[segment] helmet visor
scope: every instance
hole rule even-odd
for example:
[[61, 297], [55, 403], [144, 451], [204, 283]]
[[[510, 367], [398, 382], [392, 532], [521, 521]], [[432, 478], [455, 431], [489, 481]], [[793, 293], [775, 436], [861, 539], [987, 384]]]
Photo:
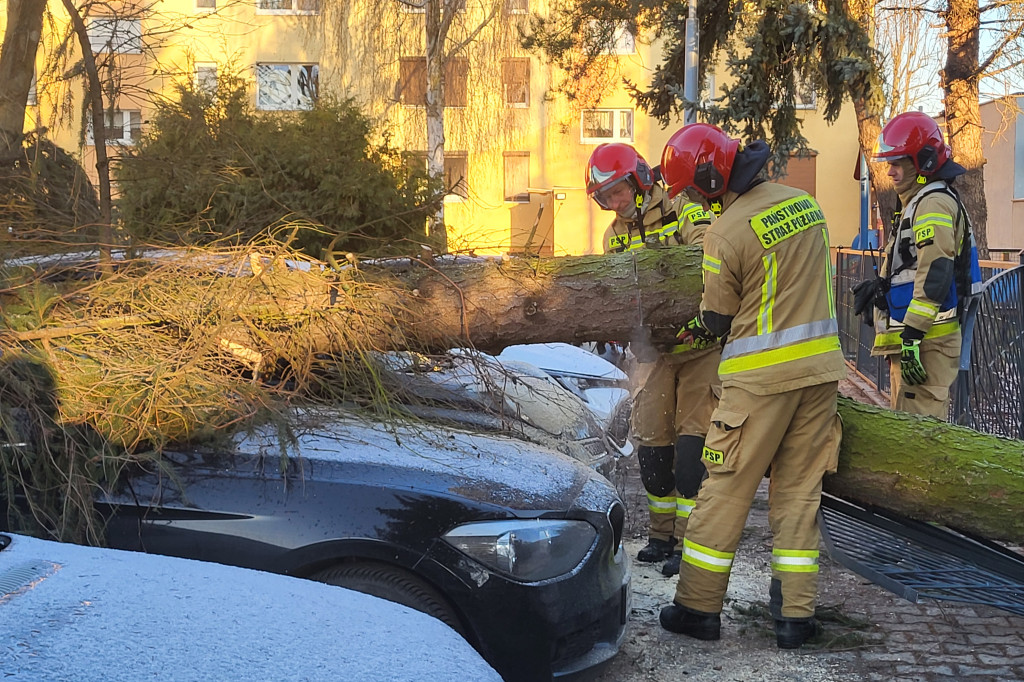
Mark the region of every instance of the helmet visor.
[[906, 154], [900, 152], [894, 147], [887, 144], [881, 134], [876, 142], [871, 159], [872, 162], [879, 163], [894, 161], [900, 158], [906, 157]]
[[594, 191], [592, 195], [594, 199], [601, 208], [605, 210], [616, 210], [615, 208], [621, 201], [622, 197], [628, 196], [630, 200], [635, 199], [635, 192], [631, 183], [626, 181], [629, 180], [628, 176], [624, 176]]

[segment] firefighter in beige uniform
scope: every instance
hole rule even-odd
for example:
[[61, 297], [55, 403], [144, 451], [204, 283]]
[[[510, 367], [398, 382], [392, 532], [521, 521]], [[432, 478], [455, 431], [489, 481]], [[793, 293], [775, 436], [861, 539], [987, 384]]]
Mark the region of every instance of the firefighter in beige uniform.
[[971, 288], [971, 254], [977, 255], [967, 215], [950, 183], [966, 169], [952, 161], [935, 120], [921, 112], [908, 112], [895, 117], [883, 128], [874, 160], [888, 162], [902, 209], [894, 221], [880, 276], [883, 296], [878, 298], [874, 318], [876, 332], [872, 354], [890, 357], [891, 403], [894, 409], [946, 420], [951, 386], [958, 375], [961, 335], [957, 305]]
[[837, 412], [838, 381], [847, 374], [837, 332], [827, 225], [815, 198], [798, 189], [764, 182], [762, 170], [770, 153], [764, 141], [753, 142], [742, 149], [719, 128], [705, 123], [685, 125], [670, 138], [662, 156], [662, 169], [671, 197], [686, 190], [703, 196], [720, 215], [705, 234], [703, 269], [705, 284], [699, 315], [680, 331], [680, 339], [727, 337], [719, 370], [723, 388], [719, 406], [713, 414], [704, 452], [708, 473], [688, 525], [675, 601], [661, 611], [660, 622], [665, 629], [705, 640], [720, 638], [720, 615], [735, 554], [755, 492], [770, 467], [769, 516], [773, 539], [770, 603], [779, 648], [797, 648], [819, 629], [813, 618], [817, 592], [819, 533], [817, 521], [823, 474], [836, 469], [841, 428]]
[[[631, 429], [638, 443], [638, 456], [642, 480], [647, 492], [650, 517], [649, 542], [636, 557], [643, 562], [665, 561], [661, 572], [668, 577], [679, 572], [682, 539], [695, 496], [705, 473], [701, 455], [710, 418], [720, 392], [717, 370], [721, 345], [710, 348], [695, 349], [682, 345], [642, 359], [636, 373]], [[603, 244], [606, 253], [684, 244], [700, 245], [712, 217], [698, 202], [671, 202], [642, 157], [628, 144], [601, 144], [592, 154], [586, 173], [588, 192], [603, 209], [616, 211], [616, 218], [605, 232]], [[634, 354], [644, 356], [643, 350], [634, 345]]]

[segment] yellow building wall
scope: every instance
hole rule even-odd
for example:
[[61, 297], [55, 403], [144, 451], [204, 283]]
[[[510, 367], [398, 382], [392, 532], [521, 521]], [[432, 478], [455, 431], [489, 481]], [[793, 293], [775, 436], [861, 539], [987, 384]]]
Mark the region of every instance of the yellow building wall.
[[987, 236], [990, 249], [1024, 250], [1024, 188], [1018, 178], [1024, 173], [1024, 136], [1024, 116], [1020, 112], [1024, 97], [1008, 97], [981, 104], [982, 143], [986, 161], [984, 172], [986, 201], [988, 214], [987, 225]]
[[[612, 216], [587, 199], [583, 181], [585, 165], [597, 143], [582, 143], [580, 108], [551, 92], [562, 76], [551, 65], [522, 51], [514, 37], [525, 16], [503, 16], [491, 24], [464, 53], [470, 63], [467, 107], [445, 110], [446, 151], [467, 153], [468, 197], [447, 199], [444, 211], [452, 249], [498, 254], [522, 247], [532, 233], [531, 247], [555, 255], [600, 253], [600, 238]], [[125, 81], [132, 83], [115, 107], [139, 109], [145, 122], [153, 112], [146, 93], [170, 94], [174, 81], [193, 78], [195, 62], [213, 62], [225, 70], [229, 64], [252, 80], [255, 98], [255, 65], [264, 62], [320, 64], [320, 92], [359, 99], [370, 116], [379, 119], [398, 147], [419, 153], [426, 150], [424, 107], [403, 105], [398, 88], [401, 58], [424, 55], [422, 16], [400, 11], [396, 2], [352, 2], [339, 7], [325, 5], [323, 14], [279, 14], [257, 10], [254, 2], [224, 4], [215, 13], [195, 8], [195, 0], [163, 0], [159, 11], [143, 19], [143, 34], [155, 53], [154, 63], [134, 55], [118, 55]], [[827, 126], [814, 111], [807, 111], [804, 132], [816, 152], [816, 194], [828, 217], [833, 244], [850, 244], [859, 226], [859, 184], [852, 178], [858, 155], [856, 121], [849, 106], [833, 126]], [[661, 46], [638, 44], [636, 53], [608, 58], [614, 63], [603, 83], [611, 86], [595, 107], [635, 109], [621, 82], [624, 77], [645, 86], [660, 58]], [[53, 111], [81, 111], [81, 87], [74, 87], [47, 102], [41, 87], [38, 118], [51, 128], [51, 137], [67, 149], [77, 150], [87, 167], [94, 162], [93, 148], [79, 143], [79, 115], [55, 117]], [[503, 103], [500, 60], [509, 56], [530, 59], [530, 102], [527, 108], [512, 108]], [[652, 166], [658, 164], [664, 143], [679, 124], [664, 128], [634, 109], [634, 145]], [[504, 201], [504, 152], [530, 153], [529, 203]], [[49, 37], [39, 61], [54, 47], [54, 35]], [[55, 17], [65, 16], [60, 3], [50, 3]], [[114, 144], [108, 149], [115, 158], [120, 149]]]

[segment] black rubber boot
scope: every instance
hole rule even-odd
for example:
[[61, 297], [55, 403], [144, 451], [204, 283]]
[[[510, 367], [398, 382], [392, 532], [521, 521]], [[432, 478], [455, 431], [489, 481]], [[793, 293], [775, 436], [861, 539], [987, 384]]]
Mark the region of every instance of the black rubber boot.
[[721, 622], [719, 613], [706, 613], [693, 610], [675, 602], [663, 608], [660, 613], [660, 623], [663, 628], [672, 632], [689, 636], [701, 640], [710, 641], [720, 639]]
[[775, 624], [777, 643], [779, 649], [797, 649], [809, 640], [823, 632], [821, 625], [813, 617], [804, 619], [776, 619]]
[[654, 563], [663, 561], [670, 556], [677, 542], [673, 537], [666, 540], [651, 538], [646, 546], [639, 550], [636, 560], [647, 563]]
[[669, 577], [677, 575], [680, 570], [682, 551], [675, 551], [670, 555], [661, 568], [661, 572], [664, 576]]

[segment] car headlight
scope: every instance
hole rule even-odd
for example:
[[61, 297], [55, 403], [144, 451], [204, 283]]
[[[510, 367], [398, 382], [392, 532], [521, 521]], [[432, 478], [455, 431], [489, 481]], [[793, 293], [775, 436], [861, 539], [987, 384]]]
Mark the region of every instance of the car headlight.
[[443, 536], [448, 543], [488, 567], [522, 581], [537, 581], [555, 577], [569, 572], [581, 562], [594, 544], [597, 534], [596, 528], [584, 521], [542, 520], [510, 520], [469, 523], [456, 527]]

